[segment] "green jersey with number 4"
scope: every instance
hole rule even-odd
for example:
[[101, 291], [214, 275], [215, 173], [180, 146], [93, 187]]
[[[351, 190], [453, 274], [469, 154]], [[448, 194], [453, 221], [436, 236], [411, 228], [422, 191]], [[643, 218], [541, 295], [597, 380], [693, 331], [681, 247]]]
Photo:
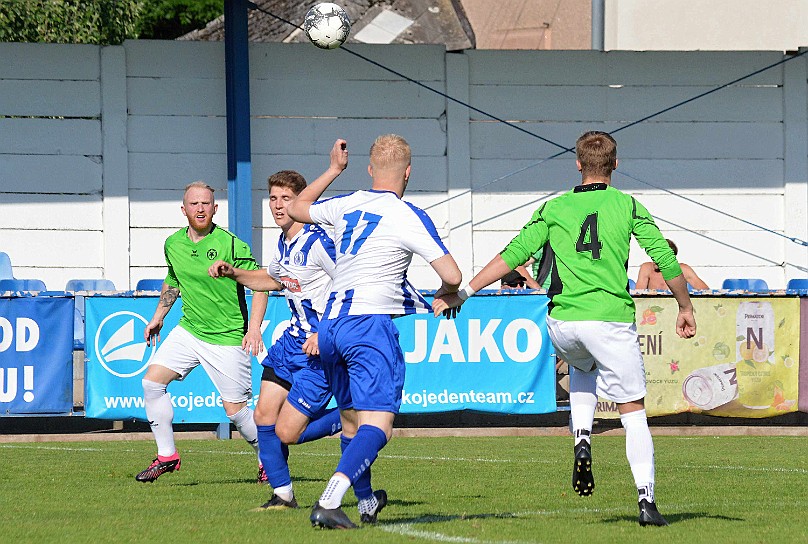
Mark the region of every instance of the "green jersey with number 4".
[[230, 278], [211, 278], [208, 274], [209, 267], [217, 260], [222, 260], [242, 269], [254, 270], [259, 268], [248, 245], [227, 230], [214, 225], [212, 231], [196, 244], [188, 236], [188, 227], [179, 230], [166, 239], [164, 249], [168, 270], [165, 283], [180, 290], [183, 314], [178, 324], [198, 338], [211, 344], [233, 346], [240, 345], [248, 325], [248, 314], [244, 287]]
[[635, 322], [635, 306], [628, 290], [627, 266], [632, 235], [657, 265], [666, 281], [683, 273], [675, 256], [645, 207], [632, 197], [604, 183], [593, 183], [578, 186], [566, 193], [545, 203], [534, 214], [530, 221], [500, 254], [503, 260], [512, 268], [523, 263], [548, 240], [555, 256], [551, 284], [547, 294], [551, 298], [550, 315], [555, 319], [571, 321], [590, 321]]

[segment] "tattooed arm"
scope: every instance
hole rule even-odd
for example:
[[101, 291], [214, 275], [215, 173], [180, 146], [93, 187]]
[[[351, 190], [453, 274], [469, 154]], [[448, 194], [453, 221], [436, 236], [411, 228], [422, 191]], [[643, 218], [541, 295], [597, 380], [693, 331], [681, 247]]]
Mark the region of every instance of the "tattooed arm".
[[160, 341], [160, 331], [163, 325], [163, 321], [166, 316], [177, 299], [180, 293], [178, 288], [171, 286], [164, 282], [162, 287], [160, 299], [156, 310], [151, 320], [146, 326], [144, 332], [144, 338], [148, 346], [151, 346], [152, 339], [154, 338], [155, 343]]

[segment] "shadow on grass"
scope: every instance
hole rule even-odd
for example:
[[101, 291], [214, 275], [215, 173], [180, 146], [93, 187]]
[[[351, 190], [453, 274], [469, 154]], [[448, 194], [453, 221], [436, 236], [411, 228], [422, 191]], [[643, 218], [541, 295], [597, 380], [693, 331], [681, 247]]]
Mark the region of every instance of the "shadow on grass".
[[[733, 517], [714, 514], [708, 514], [704, 512], [681, 512], [683, 513], [663, 514], [667, 521], [671, 524], [688, 520], [697, 519], [709, 519], [721, 521], [740, 522], [747, 521], [743, 518]], [[623, 515], [603, 519], [603, 523], [611, 523], [628, 522], [637, 523], [638, 519], [638, 515]]]
[[425, 524], [455, 521], [486, 519], [509, 519], [519, 517], [515, 514], [511, 513], [483, 513], [481, 514], [431, 514], [419, 516], [398, 518], [394, 520], [380, 521], [379, 525]]

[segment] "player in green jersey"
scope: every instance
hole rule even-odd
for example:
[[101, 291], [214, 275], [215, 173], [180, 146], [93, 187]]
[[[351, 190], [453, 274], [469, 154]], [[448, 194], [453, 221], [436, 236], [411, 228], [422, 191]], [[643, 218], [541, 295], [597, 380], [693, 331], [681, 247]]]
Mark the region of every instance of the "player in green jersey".
[[[253, 292], [251, 314], [248, 318], [244, 287], [231, 279], [213, 279], [208, 274], [209, 265], [220, 259], [241, 268], [253, 270], [259, 268], [247, 244], [212, 222], [217, 209], [212, 188], [203, 182], [193, 182], [186, 187], [181, 208], [189, 224], [166, 239], [164, 250], [168, 272], [162, 287], [160, 299], [154, 315], [145, 328], [144, 335], [147, 345], [159, 341], [164, 319], [178, 297], [182, 295], [182, 317], [157, 350], [142, 381], [146, 414], [157, 444], [157, 458], [135, 478], [142, 482], [152, 482], [165, 473], [180, 469], [180, 458], [175, 446], [172, 426], [173, 408], [166, 388], [172, 381], [183, 378], [197, 366], [202, 365], [218, 391], [226, 414], [249, 444], [258, 452], [257, 430], [253, 418], [253, 411], [246, 403], [251, 397], [251, 355], [263, 350], [260, 327], [266, 310], [268, 295], [264, 292]], [[265, 480], [259, 460], [259, 480]]]
[[639, 495], [640, 525], [668, 525], [658, 511], [654, 499], [654, 464], [653, 441], [648, 427], [644, 405], [645, 373], [636, 331], [634, 303], [628, 291], [627, 267], [631, 235], [657, 265], [679, 306], [675, 332], [684, 339], [695, 336], [696, 324], [684, 277], [675, 256], [647, 211], [637, 200], [611, 186], [611, 173], [617, 167], [616, 142], [608, 133], [594, 131], [583, 134], [576, 143], [577, 166], [582, 175], [582, 183], [570, 191], [542, 205], [517, 236], [458, 293], [441, 296], [432, 306], [436, 315], [459, 306], [476, 291], [489, 285], [525, 261], [549, 240], [554, 256], [551, 285], [547, 292], [551, 300], [547, 320], [549, 334], [558, 356], [571, 366], [570, 399], [572, 426], [575, 435], [573, 487], [580, 496], [590, 495], [594, 489], [590, 440], [598, 394], [617, 403], [626, 436], [626, 452]]

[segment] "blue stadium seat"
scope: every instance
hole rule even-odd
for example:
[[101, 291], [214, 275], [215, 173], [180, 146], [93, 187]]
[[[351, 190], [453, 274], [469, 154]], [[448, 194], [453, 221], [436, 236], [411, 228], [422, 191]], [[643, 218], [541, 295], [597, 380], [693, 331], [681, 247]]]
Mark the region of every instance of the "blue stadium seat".
[[0, 279], [0, 292], [11, 291], [46, 291], [47, 289], [44, 282], [38, 279]]
[[795, 278], [787, 281], [787, 289], [802, 290], [808, 290], [808, 278]]
[[[74, 335], [73, 344], [74, 350], [79, 350], [84, 349], [85, 335], [84, 329], [85, 317], [85, 298], [82, 294], [75, 297], [74, 314]], [[65, 290], [73, 292], [80, 291], [116, 291], [114, 283], [110, 280], [106, 279], [72, 279], [67, 282]]]
[[153, 291], [161, 291], [164, 279], [142, 279], [137, 282], [136, 286], [136, 290]]
[[764, 280], [755, 278], [731, 278], [723, 280], [722, 289], [755, 291], [768, 291], [769, 289], [767, 284]]
[[12, 265], [11, 264], [10, 258], [6, 252], [0, 252], [0, 279], [13, 279]]
[[65, 289], [67, 291], [112, 291], [116, 290], [114, 283], [110, 280], [106, 279], [72, 279], [67, 282]]

